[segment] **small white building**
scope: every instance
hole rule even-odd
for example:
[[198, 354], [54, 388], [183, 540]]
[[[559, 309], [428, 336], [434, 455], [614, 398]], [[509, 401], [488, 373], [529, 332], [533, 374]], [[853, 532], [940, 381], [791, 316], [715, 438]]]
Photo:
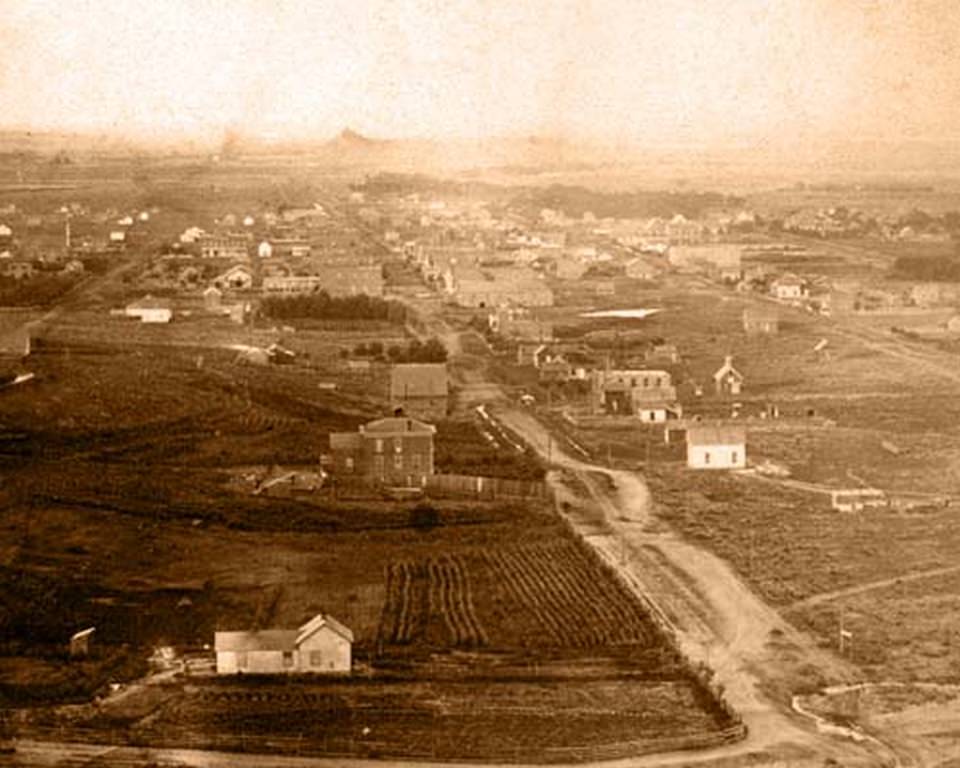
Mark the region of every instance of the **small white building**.
[[717, 394], [724, 395], [738, 395], [741, 393], [744, 381], [744, 376], [733, 365], [733, 357], [729, 355], [725, 357], [724, 363], [714, 374], [715, 387]]
[[775, 280], [770, 285], [770, 293], [776, 298], [780, 300], [789, 301], [802, 299], [806, 294], [806, 286], [803, 280], [797, 276], [789, 273], [783, 275]]
[[221, 675], [256, 674], [295, 674], [300, 673], [347, 674], [351, 671], [354, 636], [351, 630], [328, 615], [319, 614], [297, 629], [271, 629], [256, 631], [231, 631], [215, 633], [216, 670]]
[[137, 317], [142, 323], [151, 324], [157, 324], [168, 323], [172, 320], [173, 314], [172, 310], [167, 302], [148, 295], [127, 305], [123, 313], [128, 317]]
[[687, 467], [694, 469], [713, 469], [724, 470], [746, 468], [746, 430], [743, 426], [730, 425], [728, 426], [692, 426], [687, 429]]

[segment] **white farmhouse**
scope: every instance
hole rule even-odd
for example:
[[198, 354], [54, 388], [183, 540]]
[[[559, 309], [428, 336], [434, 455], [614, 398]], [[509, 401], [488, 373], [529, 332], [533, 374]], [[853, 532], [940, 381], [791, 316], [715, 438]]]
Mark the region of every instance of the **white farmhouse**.
[[694, 469], [741, 469], [746, 467], [746, 430], [743, 426], [730, 425], [728, 426], [690, 426], [687, 431], [687, 467]]
[[354, 636], [351, 630], [328, 615], [319, 614], [297, 629], [272, 629], [256, 631], [215, 632], [216, 671], [221, 675], [252, 674], [285, 674], [308, 673], [339, 674], [349, 673], [352, 665], [351, 653]]

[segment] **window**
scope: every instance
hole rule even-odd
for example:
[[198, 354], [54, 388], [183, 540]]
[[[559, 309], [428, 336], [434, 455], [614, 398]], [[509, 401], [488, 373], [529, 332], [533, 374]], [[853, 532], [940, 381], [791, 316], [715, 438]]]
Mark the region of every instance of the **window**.
[[401, 437], [394, 437], [394, 449], [395, 453], [402, 453], [403, 449], [403, 441]]
[[710, 454], [707, 450], [704, 453], [704, 464], [710, 464], [711, 456], [710, 458]]
[[643, 380], [643, 384], [644, 388], [648, 388], [649, 386], [649, 378], [644, 376]]
[[322, 651], [310, 651], [309, 658], [309, 663], [311, 667], [322, 667], [324, 660], [324, 655]]
[[402, 454], [398, 453], [394, 455], [394, 468], [398, 469], [402, 468], [403, 464], [403, 458]]
[[375, 445], [374, 447], [375, 453], [383, 453], [384, 443], [383, 439], [379, 438], [375, 440]]
[[292, 651], [284, 651], [283, 654], [283, 668], [292, 668], [294, 664], [294, 659]]
[[238, 669], [242, 669], [247, 667], [248, 661], [247, 652], [242, 651], [236, 653], [236, 664]]
[[354, 457], [349, 456], [345, 458], [345, 469], [349, 472], [353, 472], [354, 468]]
[[731, 452], [731, 460], [732, 464], [737, 464], [738, 462], [738, 452], [734, 450], [734, 451]]
[[411, 467], [415, 470], [419, 470], [421, 466], [421, 458], [419, 454], [414, 454], [411, 458]]

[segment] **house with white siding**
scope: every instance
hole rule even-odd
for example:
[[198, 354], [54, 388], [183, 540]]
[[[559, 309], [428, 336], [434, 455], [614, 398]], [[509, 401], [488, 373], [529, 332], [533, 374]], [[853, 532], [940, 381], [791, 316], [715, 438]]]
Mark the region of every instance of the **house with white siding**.
[[216, 672], [220, 675], [259, 674], [347, 674], [351, 671], [354, 636], [351, 630], [327, 614], [319, 614], [297, 629], [271, 629], [252, 631], [224, 631], [215, 633]]
[[746, 428], [738, 425], [723, 425], [721, 426], [690, 426], [686, 432], [687, 452], [687, 467], [694, 469], [716, 469], [720, 470], [741, 469], [746, 467]]

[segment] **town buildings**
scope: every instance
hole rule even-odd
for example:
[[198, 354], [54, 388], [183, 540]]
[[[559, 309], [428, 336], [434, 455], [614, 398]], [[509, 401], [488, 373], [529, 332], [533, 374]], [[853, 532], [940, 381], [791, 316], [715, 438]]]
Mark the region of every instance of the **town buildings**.
[[594, 371], [592, 379], [592, 395], [595, 411], [612, 415], [626, 415], [638, 417], [641, 421], [660, 422], [680, 415], [676, 389], [672, 384], [670, 374], [665, 370], [629, 369], [602, 369]]

